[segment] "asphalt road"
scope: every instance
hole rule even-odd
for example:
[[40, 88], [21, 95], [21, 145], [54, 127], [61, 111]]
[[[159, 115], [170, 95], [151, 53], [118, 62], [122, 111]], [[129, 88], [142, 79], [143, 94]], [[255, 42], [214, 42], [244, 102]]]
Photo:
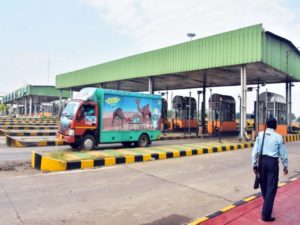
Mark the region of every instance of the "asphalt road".
[[[43, 174], [39, 173], [32, 175], [19, 176], [11, 175], [0, 176], [0, 224], [7, 224], [46, 225], [50, 224], [63, 225], [69, 224], [82, 225], [101, 224], [105, 225], [168, 224], [173, 225], [182, 224], [196, 218], [209, 214], [256, 192], [252, 188], [254, 179], [250, 162], [251, 149], [225, 152], [141, 163], [123, 165], [89, 170]], [[288, 177], [280, 176], [281, 182], [289, 177], [300, 174], [300, 142], [287, 143], [290, 164]]]

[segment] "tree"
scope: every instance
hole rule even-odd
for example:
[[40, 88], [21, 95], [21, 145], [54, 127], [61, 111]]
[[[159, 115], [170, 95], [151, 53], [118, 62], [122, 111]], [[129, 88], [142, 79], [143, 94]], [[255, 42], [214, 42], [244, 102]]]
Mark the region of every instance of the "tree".
[[299, 117], [295, 120], [298, 122], [300, 122], [300, 117]]

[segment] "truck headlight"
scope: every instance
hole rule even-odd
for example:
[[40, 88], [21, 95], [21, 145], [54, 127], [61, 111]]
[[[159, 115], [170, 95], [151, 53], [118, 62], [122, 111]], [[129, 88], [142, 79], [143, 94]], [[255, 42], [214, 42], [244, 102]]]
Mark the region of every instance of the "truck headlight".
[[74, 133], [74, 129], [69, 129], [68, 132], [69, 137], [70, 136], [74, 136], [75, 132]]

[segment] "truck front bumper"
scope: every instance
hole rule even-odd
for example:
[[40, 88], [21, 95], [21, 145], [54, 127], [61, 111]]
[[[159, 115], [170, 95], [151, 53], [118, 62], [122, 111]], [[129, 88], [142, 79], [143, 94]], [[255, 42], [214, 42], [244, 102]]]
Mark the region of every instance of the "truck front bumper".
[[75, 143], [75, 136], [71, 136], [59, 133], [60, 132], [57, 132], [56, 137], [58, 140], [61, 140], [66, 143]]

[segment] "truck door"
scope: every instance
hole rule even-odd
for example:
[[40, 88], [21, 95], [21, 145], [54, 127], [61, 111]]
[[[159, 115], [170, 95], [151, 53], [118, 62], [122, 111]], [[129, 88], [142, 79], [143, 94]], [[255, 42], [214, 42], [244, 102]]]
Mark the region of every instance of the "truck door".
[[76, 128], [76, 135], [83, 135], [87, 130], [96, 131], [97, 131], [98, 123], [98, 108], [96, 104], [92, 103], [86, 103], [88, 104], [83, 104], [78, 111], [75, 128]]

